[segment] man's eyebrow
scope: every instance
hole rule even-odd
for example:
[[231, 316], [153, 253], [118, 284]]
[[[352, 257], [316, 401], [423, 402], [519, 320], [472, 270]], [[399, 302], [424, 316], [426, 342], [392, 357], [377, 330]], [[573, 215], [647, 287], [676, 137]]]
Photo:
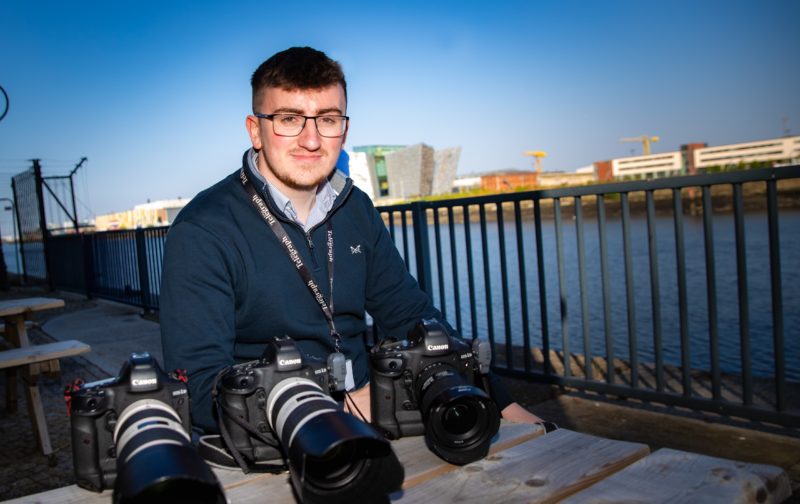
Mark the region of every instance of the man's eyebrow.
[[343, 115], [342, 111], [337, 107], [331, 107], [329, 108], [321, 109], [317, 111], [317, 115], [334, 114], [339, 115]]
[[[281, 107], [270, 113], [275, 114], [290, 114], [305, 115], [303, 110], [297, 108], [289, 107]], [[321, 109], [316, 112], [316, 115], [342, 115], [342, 111], [337, 107], [330, 107], [328, 108]]]
[[276, 114], [280, 113], [285, 114], [293, 114], [302, 115], [303, 111], [300, 109], [289, 107], [280, 107], [272, 112], [272, 114]]

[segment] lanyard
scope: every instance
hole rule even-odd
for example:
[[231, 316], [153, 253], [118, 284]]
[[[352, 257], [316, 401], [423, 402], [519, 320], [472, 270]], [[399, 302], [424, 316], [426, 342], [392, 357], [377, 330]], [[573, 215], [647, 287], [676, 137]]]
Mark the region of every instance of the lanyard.
[[302, 260], [296, 248], [283, 227], [268, 208], [265, 201], [256, 191], [242, 167], [240, 171], [240, 180], [249, 197], [250, 201], [281, 243], [290, 259], [294, 264], [302, 280], [317, 303], [320, 307], [329, 327], [336, 351], [340, 351], [341, 338], [335, 326], [333, 316], [333, 281], [334, 263], [333, 232], [330, 218], [327, 223], [327, 234], [326, 238], [330, 295], [330, 300], [326, 302], [311, 272]]

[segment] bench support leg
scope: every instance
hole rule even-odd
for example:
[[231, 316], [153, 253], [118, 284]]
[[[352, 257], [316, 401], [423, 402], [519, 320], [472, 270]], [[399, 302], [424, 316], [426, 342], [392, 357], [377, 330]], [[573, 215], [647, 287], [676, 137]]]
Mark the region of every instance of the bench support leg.
[[26, 386], [26, 396], [31, 422], [35, 433], [37, 437], [38, 444], [45, 456], [50, 456], [54, 451], [51, 444], [46, 419], [41, 400], [41, 396], [37, 384], [32, 384], [28, 383]]

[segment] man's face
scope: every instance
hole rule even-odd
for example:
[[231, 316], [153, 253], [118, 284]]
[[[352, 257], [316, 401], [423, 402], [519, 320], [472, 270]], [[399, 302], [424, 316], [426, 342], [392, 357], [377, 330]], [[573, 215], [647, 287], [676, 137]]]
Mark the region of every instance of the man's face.
[[[254, 148], [260, 151], [258, 169], [270, 182], [277, 185], [279, 189], [314, 190], [331, 172], [335, 165], [346, 137], [330, 138], [320, 136], [313, 120], [307, 120], [305, 126], [299, 135], [293, 137], [279, 136], [274, 133], [272, 121], [249, 115], [245, 121]], [[311, 90], [286, 90], [278, 88], [267, 88], [262, 91], [261, 100], [256, 112], [266, 114], [287, 113], [307, 116], [332, 115], [346, 115], [346, 102], [344, 92], [341, 85], [337, 84], [326, 88]]]

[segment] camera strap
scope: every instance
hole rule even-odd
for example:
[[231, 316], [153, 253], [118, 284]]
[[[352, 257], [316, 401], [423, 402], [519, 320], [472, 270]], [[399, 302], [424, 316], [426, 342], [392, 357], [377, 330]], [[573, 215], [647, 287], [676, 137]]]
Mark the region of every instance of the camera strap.
[[252, 427], [245, 421], [229, 411], [222, 403], [219, 397], [219, 380], [227, 368], [222, 370], [216, 375], [212, 389], [212, 395], [216, 410], [220, 435], [212, 435], [202, 436], [198, 448], [199, 452], [206, 461], [226, 467], [234, 467], [238, 465], [244, 473], [259, 472], [279, 473], [288, 470], [286, 462], [277, 464], [265, 463], [261, 460], [254, 460], [249, 464], [233, 443], [222, 416], [229, 418], [255, 438], [274, 449], [275, 457], [269, 460], [283, 460], [283, 455], [278, 444]]
[[277, 237], [290, 259], [294, 264], [303, 282], [307, 287], [312, 296], [319, 305], [328, 324], [336, 352], [341, 352], [341, 338], [335, 326], [333, 315], [333, 296], [334, 252], [333, 232], [331, 220], [327, 220], [326, 244], [327, 248], [327, 266], [330, 294], [330, 300], [326, 302], [313, 275], [301, 258], [297, 249], [284, 228], [269, 209], [265, 201], [257, 192], [246, 174], [244, 166], [240, 170], [240, 180], [249, 197], [250, 201], [258, 213]]

